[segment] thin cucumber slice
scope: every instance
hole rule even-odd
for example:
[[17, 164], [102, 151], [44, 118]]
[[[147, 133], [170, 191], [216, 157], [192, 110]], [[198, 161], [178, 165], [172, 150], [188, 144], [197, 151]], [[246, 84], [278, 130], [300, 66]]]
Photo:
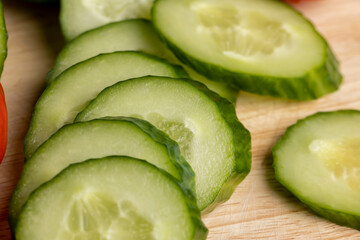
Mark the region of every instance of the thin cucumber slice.
[[156, 29], [166, 41], [178, 58], [209, 78], [234, 84], [243, 90], [257, 94], [301, 100], [315, 99], [338, 89], [342, 78], [338, 68], [338, 63], [324, 38], [314, 29], [313, 25], [300, 14], [283, 2], [275, 0], [182, 0], [156, 0], [152, 12], [152, 20]]
[[345, 225], [360, 230], [360, 160], [359, 156], [360, 150], [360, 130], [359, 126], [360, 118], [360, 111], [350, 110], [341, 111], [318, 113], [299, 121], [288, 129], [283, 137], [275, 146], [273, 150], [275, 174], [278, 181], [282, 184], [304, 203], [310, 207], [313, 211], [321, 216], [341, 225]]
[[16, 230], [16, 240], [46, 240], [53, 239], [64, 240], [87, 239], [105, 239], [112, 240], [127, 239], [150, 240], [199, 240], [206, 239], [207, 230], [201, 220], [199, 211], [196, 207], [195, 198], [188, 189], [165, 172], [146, 162], [134, 158], [113, 156], [101, 159], [91, 160], [71, 165], [50, 181], [43, 185], [32, 194], [22, 210]]
[[182, 77], [187, 76], [186, 72], [181, 68], [170, 64], [158, 58], [143, 53], [133, 52], [115, 52], [101, 55], [90, 59], [73, 66], [58, 76], [56, 80], [47, 87], [37, 102], [32, 118], [27, 136], [26, 135], [24, 150], [26, 158], [29, 158], [37, 148], [39, 146], [62, 126], [73, 121], [75, 117], [87, 104], [92, 99], [102, 90], [106, 87], [124, 79], [149, 75], [155, 75], [177, 77]]
[[2, 72], [5, 60], [7, 56], [7, 42], [8, 38], [5, 22], [3, 11], [3, 6], [1, 0], [0, 3], [0, 76]]
[[120, 82], [104, 90], [78, 115], [75, 121], [84, 121], [105, 116], [132, 116], [147, 120], [161, 130], [165, 132], [174, 140], [178, 142], [182, 154], [191, 166], [195, 173], [195, 180], [198, 205], [201, 210], [210, 211], [217, 205], [230, 197], [237, 184], [243, 180], [249, 172], [251, 167], [250, 134], [238, 120], [232, 104], [206, 88], [203, 84], [185, 79], [177, 79], [162, 77], [153, 77], [149, 76]]
[[[160, 40], [155, 31], [152, 25], [148, 20], [140, 19], [134, 19], [113, 23], [111, 23], [106, 25], [82, 34], [67, 44], [59, 54], [55, 62], [53, 69], [48, 73], [47, 84], [51, 82], [66, 69], [79, 62], [95, 56], [102, 53], [108, 53], [116, 51], [123, 51], [128, 50], [141, 51], [167, 59], [170, 63], [181, 64], [178, 60]], [[235, 102], [237, 95], [237, 90], [222, 83], [209, 80], [188, 67], [183, 66], [193, 79], [197, 80], [205, 84], [212, 90], [233, 102]]]
[[114, 155], [124, 155], [144, 159], [169, 173], [177, 179], [184, 182], [190, 189], [194, 189], [194, 175], [191, 168], [181, 155], [177, 143], [168, 138], [165, 134], [158, 130], [152, 125], [145, 121], [132, 118], [121, 117], [117, 118], [93, 120], [89, 122], [76, 123], [64, 126], [43, 144], [38, 149], [25, 164], [22, 173], [21, 177], [10, 201], [9, 214], [10, 227], [14, 228], [22, 206], [26, 201], [31, 192], [42, 184], [51, 179], [62, 170], [72, 163], [80, 162], [92, 158], [97, 158]]
[[150, 11], [154, 0], [61, 0], [60, 20], [62, 31], [66, 40], [70, 40], [84, 32], [109, 23], [121, 20], [139, 18], [150, 18]]

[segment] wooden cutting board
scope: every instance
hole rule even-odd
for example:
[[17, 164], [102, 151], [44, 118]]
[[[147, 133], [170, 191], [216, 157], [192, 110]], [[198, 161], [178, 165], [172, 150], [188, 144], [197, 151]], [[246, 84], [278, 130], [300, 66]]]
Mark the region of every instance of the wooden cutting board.
[[[237, 102], [238, 117], [251, 132], [253, 149], [253, 165], [251, 173], [238, 187], [230, 200], [208, 215], [204, 216], [204, 220], [209, 229], [208, 239], [226, 240], [233, 239], [360, 239], [360, 232], [349, 228], [339, 226], [316, 216], [298, 201], [275, 180], [272, 167], [271, 148], [288, 127], [299, 119], [316, 112], [340, 109], [360, 109], [360, 0], [319, 0], [311, 2], [303, 3], [295, 6], [309, 18], [328, 41], [341, 63], [344, 82], [339, 91], [315, 101], [305, 102], [286, 101], [240, 93]], [[24, 3], [19, 0], [3, 0], [9, 39], [8, 46], [9, 50], [2, 78], [9, 114], [9, 133], [7, 153], [3, 162], [0, 166], [0, 240], [10, 240], [10, 233], [7, 221], [9, 199], [21, 172], [23, 164], [23, 142], [29, 123], [33, 107], [43, 88], [46, 75], [52, 65], [57, 54], [64, 45], [58, 22], [58, 7]]]

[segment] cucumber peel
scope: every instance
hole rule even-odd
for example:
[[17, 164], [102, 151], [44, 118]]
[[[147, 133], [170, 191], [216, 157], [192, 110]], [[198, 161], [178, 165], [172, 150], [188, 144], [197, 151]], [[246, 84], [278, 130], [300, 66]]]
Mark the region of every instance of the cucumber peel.
[[81, 111], [92, 98], [96, 97], [98, 93], [106, 87], [124, 79], [149, 75], [158, 75], [176, 77], [184, 77], [189, 75], [180, 67], [172, 65], [163, 60], [151, 55], [143, 53], [128, 51], [130, 52], [118, 52], [103, 54], [77, 64], [66, 70], [53, 81], [45, 90], [36, 104], [28, 132], [25, 141], [24, 150], [26, 158], [29, 158], [37, 148], [39, 146], [62, 126], [73, 121], [77, 113]]
[[[132, 19], [113, 23], [91, 30], [82, 34], [69, 42], [59, 54], [52, 69], [49, 73], [47, 79], [47, 84], [51, 83], [59, 74], [73, 65], [79, 62], [103, 53], [108, 53], [116, 51], [142, 51], [166, 59], [170, 62], [176, 64], [181, 64], [177, 59], [159, 38], [156, 33], [152, 25], [148, 20], [142, 19]], [[237, 88], [230, 87], [223, 83], [209, 80], [204, 77], [185, 65], [183, 66], [193, 80], [198, 80], [206, 85], [212, 90], [218, 93], [232, 102], [235, 102], [237, 95]]]
[[43, 144], [37, 150], [25, 164], [19, 181], [10, 201], [9, 214], [9, 220], [12, 230], [16, 224], [21, 208], [26, 201], [31, 192], [44, 183], [48, 181], [70, 164], [86, 160], [92, 158], [96, 158], [113, 155], [124, 155], [144, 159], [169, 173], [175, 178], [187, 185], [190, 189], [194, 189], [194, 174], [191, 168], [181, 155], [178, 145], [163, 133], [148, 122], [138, 119], [123, 117], [113, 118], [97, 119], [93, 121], [70, 124], [63, 127], [59, 130]]
[[143, 239], [151, 240], [170, 239], [179, 240], [206, 239], [207, 230], [201, 220], [200, 213], [196, 206], [195, 198], [188, 189], [165, 172], [144, 161], [128, 157], [113, 156], [100, 159], [90, 160], [72, 165], [64, 170], [53, 179], [40, 187], [32, 194], [22, 210], [16, 229], [15, 237], [19, 240], [77, 239], [100, 239], [104, 236], [108, 239], [114, 240], [121, 239]]
[[3, 9], [3, 5], [1, 1], [0, 2], [0, 76], [3, 70], [5, 60], [7, 56], [7, 44], [8, 36], [5, 24], [4, 14]]
[[326, 94], [337, 90], [342, 80], [338, 67], [338, 63], [325, 39], [315, 30], [314, 26], [299, 13], [283, 2], [275, 0], [235, 0], [216, 1], [212, 0], [186, 0], [182, 1], [172, 0], [156, 0], [152, 12], [152, 20], [155, 27], [158, 32], [179, 59], [210, 79], [221, 81], [234, 85], [245, 91], [263, 95], [300, 100], [309, 100], [318, 98]]
[[207, 212], [213, 210], [218, 204], [227, 200], [231, 195], [234, 189], [246, 176], [249, 172], [251, 167], [250, 134], [238, 120], [232, 104], [207, 88], [203, 84], [186, 79], [178, 79], [163, 77], [153, 77], [149, 76], [120, 82], [104, 90], [76, 117], [75, 121], [85, 121], [105, 116], [130, 116], [145, 119], [167, 134], [174, 140], [178, 142], [182, 154], [195, 172], [196, 191], [199, 208]]
[[342, 110], [340, 111], [318, 113], [299, 121], [294, 125], [288, 128], [285, 134], [273, 148], [274, 166], [276, 179], [298, 198], [317, 214], [325, 218], [338, 224], [348, 226], [360, 230], [360, 162], [359, 158], [360, 140], [360, 132], [358, 125], [360, 118], [360, 111], [352, 110]]

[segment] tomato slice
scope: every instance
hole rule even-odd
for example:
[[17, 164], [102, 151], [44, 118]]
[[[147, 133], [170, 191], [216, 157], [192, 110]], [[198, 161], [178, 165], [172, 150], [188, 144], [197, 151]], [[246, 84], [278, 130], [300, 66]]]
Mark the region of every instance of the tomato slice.
[[8, 128], [7, 110], [5, 102], [5, 97], [3, 89], [1, 85], [0, 83], [0, 164], [5, 154], [7, 143], [7, 126]]

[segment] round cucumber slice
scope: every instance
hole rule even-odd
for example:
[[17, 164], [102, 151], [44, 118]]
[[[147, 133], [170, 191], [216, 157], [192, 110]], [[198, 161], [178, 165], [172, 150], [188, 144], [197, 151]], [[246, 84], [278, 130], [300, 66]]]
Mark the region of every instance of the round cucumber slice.
[[[73, 65], [79, 62], [103, 53], [128, 50], [143, 51], [166, 59], [172, 63], [181, 64], [160, 39], [157, 35], [152, 25], [148, 20], [140, 19], [133, 19], [114, 23], [111, 23], [82, 34], [67, 44], [59, 54], [56, 60], [53, 68], [49, 73], [47, 79], [47, 85], [51, 82], [61, 73]], [[237, 90], [226, 85], [227, 84], [209, 80], [188, 67], [183, 66], [192, 78], [201, 82], [208, 86], [212, 90], [233, 102], [235, 102], [237, 95]]]
[[113, 22], [121, 20], [137, 18], [150, 18], [150, 10], [154, 0], [61, 0], [60, 19], [61, 27], [66, 40], [70, 40], [82, 33], [88, 30]]
[[352, 227], [360, 230], [360, 161], [359, 157], [360, 149], [360, 130], [359, 126], [360, 118], [360, 112], [353, 110], [344, 110], [342, 111], [318, 113], [299, 121], [288, 129], [283, 137], [275, 146], [273, 150], [274, 164], [276, 179], [316, 213], [338, 224]]
[[338, 68], [338, 63], [325, 40], [314, 28], [312, 24], [301, 15], [285, 3], [275, 0], [225, 0], [221, 1], [213, 0], [159, 0], [154, 3], [152, 18], [155, 27], [179, 59], [211, 79], [228, 82], [238, 86], [241, 90], [263, 95], [302, 100], [314, 99], [338, 89], [342, 78]]
[[38, 149], [25, 164], [22, 173], [21, 177], [10, 201], [9, 219], [11, 227], [14, 228], [22, 206], [26, 201], [31, 192], [42, 184], [51, 179], [62, 170], [72, 163], [80, 162], [92, 158], [97, 158], [114, 155], [124, 155], [144, 159], [169, 173], [177, 179], [184, 182], [190, 189], [194, 189], [194, 174], [188, 164], [181, 155], [177, 143], [168, 138], [165, 134], [158, 130], [152, 125], [145, 121], [133, 118], [119, 117], [120, 118], [103, 119], [93, 120], [89, 122], [76, 123], [65, 126], [58, 131], [43, 144]]
[[144, 53], [134, 52], [116, 52], [97, 56], [75, 65], [64, 72], [46, 88], [36, 104], [27, 136], [26, 135], [24, 150], [26, 158], [29, 158], [36, 149], [41, 144], [62, 126], [73, 121], [75, 117], [87, 104], [92, 99], [102, 90], [106, 87], [124, 79], [149, 75], [155, 75], [175, 77], [181, 77], [188, 76], [186, 72], [180, 67], [169, 64], [163, 60]]
[[196, 206], [195, 198], [188, 189], [165, 172], [146, 162], [134, 158], [113, 156], [101, 159], [97, 159], [71, 165], [50, 181], [43, 185], [32, 194], [22, 210], [16, 230], [16, 240], [42, 240], [57, 239], [61, 240], [84, 239], [103, 239], [116, 240], [121, 239], [166, 240], [170, 239], [179, 240], [185, 240], [206, 239], [207, 231], [201, 220], [199, 211]]
[[7, 42], [8, 38], [5, 22], [3, 11], [3, 6], [1, 0], [0, 3], [0, 76], [2, 72], [5, 60], [7, 56]]
[[249, 172], [251, 164], [250, 134], [238, 120], [232, 104], [206, 88], [203, 84], [185, 79], [177, 79], [162, 77], [153, 77], [149, 76], [120, 82], [102, 91], [77, 117], [75, 121], [84, 121], [105, 116], [132, 116], [147, 120], [161, 130], [165, 132], [174, 140], [178, 142], [182, 154], [195, 172], [195, 182], [198, 205], [201, 210], [210, 211], [218, 204], [228, 199], [239, 182], [243, 180]]

